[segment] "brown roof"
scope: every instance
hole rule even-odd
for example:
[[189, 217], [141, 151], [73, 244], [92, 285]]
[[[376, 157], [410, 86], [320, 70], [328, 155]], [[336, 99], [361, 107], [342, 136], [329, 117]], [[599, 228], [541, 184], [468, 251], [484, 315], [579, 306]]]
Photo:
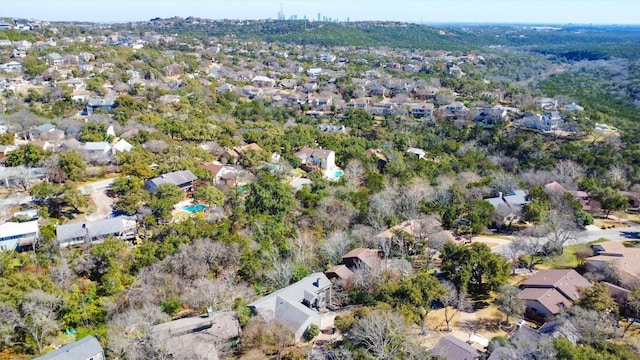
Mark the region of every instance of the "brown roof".
[[371, 148], [372, 149], [368, 149], [366, 152], [368, 155], [373, 156], [382, 161], [387, 162], [389, 162], [388, 161], [387, 157], [383, 154], [381, 153], [379, 149], [375, 149]]
[[560, 184], [555, 181], [554, 181], [550, 183], [549, 183], [544, 186], [545, 191], [550, 192], [557, 194], [562, 194], [566, 191], [565, 190]]
[[433, 349], [431, 350], [431, 354], [439, 356], [448, 360], [474, 360], [480, 358], [481, 352], [465, 342], [451, 335], [449, 335], [440, 339]]
[[376, 268], [378, 264], [377, 263], [380, 258], [380, 251], [376, 249], [361, 248], [357, 248], [352, 250], [346, 254], [342, 257], [343, 261], [350, 258], [356, 258], [363, 262], [371, 268]]
[[618, 272], [620, 279], [623, 284], [631, 285], [640, 281], [640, 248], [627, 248], [620, 242], [610, 241], [593, 245], [593, 248], [598, 251], [598, 255], [585, 259], [586, 264], [607, 263]]
[[313, 157], [318, 158], [327, 158], [330, 154], [332, 152], [331, 150], [321, 149], [314, 149], [306, 147], [304, 147], [297, 152], [296, 151], [295, 156], [302, 159], [306, 159], [313, 156]]
[[575, 271], [571, 269], [565, 270], [544, 270], [540, 271], [522, 283], [522, 286], [528, 288], [532, 287], [545, 288], [555, 288], [570, 300], [574, 301], [579, 298], [578, 288], [583, 287], [590, 287], [591, 283]]
[[342, 264], [334, 266], [333, 267], [325, 272], [325, 274], [328, 278], [332, 279], [333, 278], [338, 278], [344, 281], [351, 279], [353, 277], [353, 273], [346, 265]]
[[223, 165], [212, 163], [202, 163], [198, 165], [197, 164], [197, 168], [207, 170], [217, 175], [223, 167]]
[[572, 306], [572, 302], [554, 288], [525, 288], [519, 293], [518, 298], [525, 300], [530, 300], [538, 302], [553, 314], [559, 314], [564, 308], [568, 308]]

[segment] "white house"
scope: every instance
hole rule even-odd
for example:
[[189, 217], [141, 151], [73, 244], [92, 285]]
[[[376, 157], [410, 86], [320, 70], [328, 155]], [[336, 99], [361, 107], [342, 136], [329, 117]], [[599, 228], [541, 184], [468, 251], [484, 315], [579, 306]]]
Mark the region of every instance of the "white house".
[[319, 149], [314, 149], [305, 147], [295, 153], [295, 156], [300, 159], [302, 164], [312, 167], [317, 167], [321, 169], [325, 177], [332, 179], [339, 178], [335, 174], [340, 170], [335, 164], [335, 152], [331, 150]]
[[560, 112], [554, 111], [553, 112], [547, 113], [543, 115], [538, 114], [532, 115], [526, 115], [522, 120], [523, 126], [530, 128], [537, 129], [543, 131], [555, 131], [561, 129], [562, 119]]
[[1, 225], [0, 226], [0, 251], [15, 250], [19, 250], [29, 248], [34, 248], [39, 238], [39, 231], [38, 220], [35, 220], [27, 222], [7, 222]]

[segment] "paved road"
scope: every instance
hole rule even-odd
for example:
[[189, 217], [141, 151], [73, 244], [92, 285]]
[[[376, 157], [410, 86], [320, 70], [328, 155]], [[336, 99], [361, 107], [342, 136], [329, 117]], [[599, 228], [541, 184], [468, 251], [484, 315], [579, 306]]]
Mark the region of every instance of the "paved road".
[[[639, 224], [624, 220], [620, 220], [629, 227], [624, 227], [605, 230], [592, 226], [587, 230], [580, 232], [576, 237], [576, 239], [565, 244], [564, 246], [576, 244], [586, 243], [603, 238], [614, 241], [630, 240], [635, 239], [640, 240], [640, 224]], [[505, 244], [492, 248], [493, 252], [504, 255], [509, 244]], [[548, 241], [549, 240], [543, 237], [542, 242]]]
[[87, 195], [93, 192], [102, 191], [104, 191], [108, 189], [112, 185], [115, 180], [115, 178], [112, 178], [108, 179], [92, 182], [81, 187], [79, 189], [83, 194]]
[[10, 207], [29, 203], [33, 200], [31, 196], [30, 196], [26, 193], [17, 193], [19, 194], [12, 195], [4, 199], [0, 199], [0, 207]]

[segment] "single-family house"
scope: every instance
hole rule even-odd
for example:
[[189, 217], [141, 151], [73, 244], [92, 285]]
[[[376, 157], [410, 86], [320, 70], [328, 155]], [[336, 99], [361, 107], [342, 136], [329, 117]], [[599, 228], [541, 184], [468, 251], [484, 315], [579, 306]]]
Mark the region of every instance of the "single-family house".
[[137, 222], [135, 217], [122, 216], [89, 222], [82, 222], [62, 224], [56, 227], [56, 236], [58, 244], [62, 247], [78, 244], [88, 244], [102, 241], [108, 237], [116, 237], [128, 240], [135, 238], [137, 234]]
[[388, 95], [389, 91], [385, 86], [381, 84], [377, 84], [372, 87], [369, 91], [369, 96], [379, 96], [384, 97]]
[[368, 103], [365, 101], [353, 101], [352, 99], [352, 101], [346, 104], [345, 107], [348, 109], [359, 109], [366, 110], [368, 106]]
[[407, 153], [411, 154], [411, 155], [415, 156], [419, 159], [423, 159], [425, 157], [426, 153], [426, 151], [422, 149], [418, 148], [410, 147], [409, 149], [408, 147]]
[[91, 114], [97, 110], [101, 110], [109, 112], [113, 110], [116, 106], [115, 99], [110, 97], [111, 98], [90, 98], [87, 103], [86, 108], [83, 115]]
[[597, 270], [603, 269], [606, 266], [610, 267], [616, 274], [619, 278], [620, 285], [624, 287], [630, 288], [636, 285], [640, 285], [640, 248], [626, 247], [621, 241], [609, 241], [592, 245], [594, 256], [587, 258], [584, 262], [586, 267], [590, 269]]
[[0, 251], [14, 250], [21, 251], [19, 250], [34, 249], [39, 237], [39, 229], [38, 220], [32, 220], [34, 221], [22, 222], [7, 222], [0, 225]]
[[22, 70], [22, 66], [21, 63], [15, 61], [11, 61], [6, 63], [0, 64], [0, 70], [3, 70], [7, 72], [17, 72]]
[[[235, 169], [229, 166], [226, 166], [222, 164], [212, 163], [202, 163], [196, 166], [198, 167], [196, 168], [205, 170], [211, 173], [213, 183], [216, 184], [223, 182], [227, 185], [235, 186], [235, 183], [231, 184], [227, 184], [227, 180], [226, 182], [225, 179], [235, 179], [237, 173]], [[226, 175], [233, 175], [232, 177]]]
[[3, 21], [0, 21], [0, 30], [10, 30], [14, 27], [12, 25], [7, 23]]
[[390, 103], [375, 103], [369, 107], [368, 112], [373, 115], [381, 116], [392, 115], [396, 114], [397, 108], [396, 104]]
[[343, 256], [341, 263], [334, 266], [325, 272], [325, 274], [331, 281], [341, 281], [343, 286], [349, 286], [355, 272], [359, 270], [369, 271], [377, 269], [379, 267], [381, 260], [381, 250], [362, 248], [357, 248], [352, 250]]
[[435, 355], [441, 358], [449, 360], [476, 360], [480, 358], [482, 354], [479, 350], [452, 335], [447, 335], [449, 336], [442, 337], [430, 351], [430, 355]]
[[238, 162], [242, 156], [248, 152], [255, 152], [257, 153], [262, 152], [262, 148], [258, 144], [254, 143], [244, 145], [235, 147], [226, 151], [222, 156], [221, 160], [229, 164], [234, 164]]
[[410, 104], [410, 112], [412, 117], [416, 119], [425, 119], [429, 120], [433, 118], [434, 104], [432, 103], [420, 103], [416, 104]]
[[335, 163], [335, 152], [331, 150], [321, 149], [315, 149], [304, 147], [294, 154], [299, 160], [300, 158], [302, 164], [312, 168], [317, 167], [321, 169], [327, 177], [331, 177], [333, 175], [332, 172], [334, 172], [338, 169]]
[[242, 95], [250, 99], [254, 98], [259, 97], [263, 94], [263, 90], [260, 88], [254, 86], [246, 85], [242, 87]]
[[60, 54], [53, 52], [55, 53], [51, 53], [44, 56], [47, 61], [52, 65], [62, 65], [64, 61], [62, 56]]
[[45, 133], [54, 131], [56, 128], [53, 124], [47, 123], [46, 123], [29, 129], [29, 137], [32, 139], [39, 138], [45, 134]]
[[220, 94], [221, 94], [234, 91], [236, 87], [234, 85], [226, 83], [223, 84], [216, 88], [216, 92]]
[[121, 139], [113, 145], [112, 146], [112, 154], [114, 155], [118, 152], [128, 152], [132, 150], [133, 146], [125, 140]]
[[581, 106], [574, 103], [570, 103], [572, 104], [567, 104], [563, 106], [564, 111], [584, 111], [584, 108]]
[[333, 62], [336, 60], [336, 56], [331, 54], [320, 54], [318, 57], [318, 61], [325, 62]]
[[389, 162], [387, 157], [378, 149], [371, 148], [366, 151], [366, 153], [369, 157], [374, 159], [376, 162], [376, 168], [380, 170], [384, 168], [388, 162]]
[[343, 125], [324, 124], [320, 124], [319, 126], [318, 124], [318, 129], [323, 132], [330, 133], [339, 133], [346, 134], [347, 130], [345, 126]]
[[451, 118], [460, 116], [465, 114], [468, 110], [468, 109], [462, 102], [458, 101], [454, 101], [454, 102], [448, 104], [441, 107], [444, 111], [444, 116], [448, 118]]
[[33, 360], [105, 360], [104, 350], [95, 336], [87, 336], [82, 339], [63, 346], [54, 351], [36, 358]]
[[314, 77], [318, 77], [318, 76], [322, 75], [323, 72], [321, 68], [311, 68], [306, 71], [308, 76]]
[[520, 294], [517, 296], [525, 302], [527, 314], [536, 318], [548, 319], [558, 314], [565, 309], [571, 307], [574, 301], [578, 300], [580, 295], [578, 289], [592, 286], [592, 284], [573, 269], [565, 270], [542, 270], [523, 282], [520, 286]]
[[282, 90], [283, 89], [295, 90], [296, 89], [298, 85], [296, 80], [294, 79], [282, 79], [281, 81], [280, 79], [279, 86]]
[[531, 128], [543, 131], [552, 131], [561, 130], [561, 126], [563, 120], [560, 112], [554, 111], [553, 112], [542, 114], [544, 115], [536, 114], [531, 114], [525, 115], [522, 120], [522, 124], [524, 127]]
[[149, 192], [154, 193], [157, 189], [157, 187], [163, 184], [173, 184], [177, 186], [189, 194], [193, 189], [193, 182], [198, 179], [191, 171], [187, 170], [181, 171], [176, 171], [168, 173], [162, 175], [146, 181], [145, 186]]
[[314, 273], [291, 285], [276, 291], [249, 304], [248, 306], [254, 314], [259, 316], [266, 321], [277, 320], [288, 326], [294, 335], [294, 339], [298, 341], [302, 338], [306, 330], [313, 324], [322, 327], [322, 318], [318, 312], [318, 310], [325, 308], [331, 304], [331, 290], [332, 282], [322, 273]]
[[241, 334], [241, 329], [238, 321], [237, 314], [233, 311], [223, 311], [215, 312], [211, 311], [204, 315], [184, 318], [152, 326], [151, 329], [151, 337], [166, 344], [168, 354], [177, 357], [199, 359], [218, 359], [219, 357], [217, 346], [228, 344], [232, 345], [237, 342]]
[[488, 198], [484, 200], [488, 201], [494, 208], [496, 213], [501, 215], [503, 218], [501, 223], [512, 223], [518, 220], [522, 211], [523, 206], [531, 201], [530, 197], [524, 190], [515, 190], [505, 194], [498, 192], [498, 197]]
[[91, 158], [95, 160], [100, 160], [109, 158], [113, 155], [112, 151], [112, 147], [106, 142], [87, 142], [82, 146], [82, 151], [88, 155]]
[[545, 192], [550, 196], [555, 199], [560, 199], [567, 193], [571, 194], [575, 199], [580, 201], [583, 210], [587, 211], [591, 210], [590, 201], [588, 193], [584, 191], [574, 190], [576, 191], [568, 191], [564, 189], [564, 187], [555, 181], [547, 184], [544, 187]]
[[550, 98], [542, 97], [544, 98], [538, 98], [534, 100], [535, 105], [545, 110], [556, 110], [556, 109], [558, 105], [558, 101], [554, 99]]
[[456, 78], [461, 78], [464, 74], [463, 70], [457, 65], [453, 64], [451, 65], [450, 65], [448, 70], [450, 75], [454, 76]]
[[495, 108], [484, 108], [479, 110], [475, 118], [475, 122], [481, 123], [487, 126], [492, 126], [502, 122], [506, 120], [507, 116], [507, 110], [503, 108], [499, 108], [493, 107]]
[[262, 88], [269, 87], [274, 87], [276, 83], [276, 80], [270, 78], [265, 76], [256, 76], [252, 78], [251, 82], [254, 86]]

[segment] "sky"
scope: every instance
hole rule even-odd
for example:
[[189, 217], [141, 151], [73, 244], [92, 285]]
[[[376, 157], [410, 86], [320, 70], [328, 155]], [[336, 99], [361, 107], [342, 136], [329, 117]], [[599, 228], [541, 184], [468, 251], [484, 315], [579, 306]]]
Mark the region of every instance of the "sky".
[[148, 20], [155, 17], [190, 16], [213, 19], [276, 19], [281, 8], [286, 18], [296, 13], [300, 20], [306, 15], [308, 19], [316, 20], [319, 13], [324, 17], [346, 21], [381, 20], [430, 23], [466, 22], [483, 23], [578, 24], [640, 24], [640, 0], [358, 0], [151, 0], [0, 0], [0, 17], [10, 17], [56, 21], [120, 22]]

